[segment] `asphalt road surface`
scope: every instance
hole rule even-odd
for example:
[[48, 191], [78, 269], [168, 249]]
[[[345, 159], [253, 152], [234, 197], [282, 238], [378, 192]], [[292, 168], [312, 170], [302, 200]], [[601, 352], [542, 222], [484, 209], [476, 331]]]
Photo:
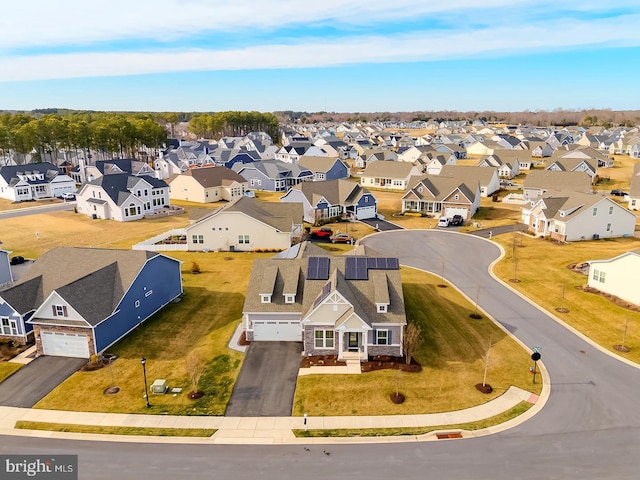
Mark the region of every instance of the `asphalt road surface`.
[[72, 202], [58, 203], [47, 205], [37, 205], [33, 207], [18, 208], [12, 210], [0, 211], [0, 219], [7, 218], [11, 218], [38, 214], [49, 213], [59, 211], [73, 210], [77, 202], [73, 201]]
[[492, 278], [487, 272], [488, 265], [499, 256], [499, 247], [481, 238], [442, 231], [403, 231], [368, 236], [363, 242], [385, 255], [398, 256], [402, 263], [440, 273], [444, 261], [444, 276], [473, 299], [480, 285], [479, 305], [528, 345], [542, 347], [542, 359], [551, 376], [551, 395], [543, 410], [519, 426], [494, 435], [469, 439], [416, 443], [340, 445], [282, 446], [222, 446], [124, 444], [14, 437], [4, 437], [0, 443], [0, 454], [75, 453], [80, 455], [80, 478], [94, 479], [185, 478], [190, 477], [248, 479], [330, 479], [344, 477], [369, 480], [453, 478], [478, 479], [638, 479], [640, 468], [640, 413], [637, 397], [640, 392], [640, 371], [600, 352]]

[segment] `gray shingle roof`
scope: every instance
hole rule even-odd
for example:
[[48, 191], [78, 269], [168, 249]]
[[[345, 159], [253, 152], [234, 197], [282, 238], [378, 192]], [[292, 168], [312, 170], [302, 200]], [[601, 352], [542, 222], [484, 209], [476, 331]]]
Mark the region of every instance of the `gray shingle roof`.
[[19, 312], [24, 314], [39, 307], [54, 290], [60, 295], [91, 324], [95, 325], [111, 314], [135, 279], [147, 260], [160, 254], [145, 251], [99, 249], [71, 247], [58, 247], [42, 255], [29, 269], [21, 280], [13, 286], [0, 292], [0, 296]]

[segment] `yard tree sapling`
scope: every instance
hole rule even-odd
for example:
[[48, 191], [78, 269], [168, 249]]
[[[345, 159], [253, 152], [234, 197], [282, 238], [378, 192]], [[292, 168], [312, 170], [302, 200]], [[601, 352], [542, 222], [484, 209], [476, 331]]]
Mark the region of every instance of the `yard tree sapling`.
[[199, 389], [199, 383], [202, 376], [204, 374], [205, 364], [201, 358], [196, 354], [197, 353], [192, 352], [185, 358], [185, 363], [187, 372], [189, 376], [191, 390], [190, 395], [194, 398], [198, 398], [202, 395], [196, 395], [201, 393]]
[[407, 364], [410, 364], [412, 359], [413, 354], [419, 346], [422, 340], [421, 335], [421, 329], [415, 322], [411, 322], [406, 326], [403, 338], [403, 347]]

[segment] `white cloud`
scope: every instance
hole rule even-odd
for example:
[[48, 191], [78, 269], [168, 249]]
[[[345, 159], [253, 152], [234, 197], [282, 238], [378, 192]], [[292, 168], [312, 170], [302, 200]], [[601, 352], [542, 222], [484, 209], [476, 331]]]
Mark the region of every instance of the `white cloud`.
[[[364, 25], [391, 20], [415, 20], [425, 16], [461, 12], [480, 21], [486, 21], [482, 13], [488, 9], [500, 9], [499, 17], [525, 14], [529, 12], [545, 13], [550, 19], [557, 8], [588, 11], [602, 9], [601, 1], [589, 0], [567, 0], [563, 2], [548, 0], [396, 0], [392, 2], [385, 0], [327, 0], [303, 3], [297, 0], [37, 0], [13, 1], [10, 8], [5, 8], [0, 19], [0, 49], [8, 50], [33, 46], [81, 45], [118, 40], [123, 41], [141, 38], [168, 40], [208, 32], [223, 32], [234, 31], [242, 33], [243, 29], [277, 29], [283, 26], [297, 27], [310, 23], [327, 23], [343, 25]], [[606, 9], [628, 6], [628, 0], [607, 0]]]

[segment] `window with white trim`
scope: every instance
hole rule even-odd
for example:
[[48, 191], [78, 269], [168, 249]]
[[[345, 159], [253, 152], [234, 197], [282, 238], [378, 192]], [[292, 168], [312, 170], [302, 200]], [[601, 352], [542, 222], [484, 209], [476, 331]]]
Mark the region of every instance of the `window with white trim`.
[[285, 303], [287, 304], [291, 304], [295, 303], [295, 295], [293, 294], [286, 294], [285, 297]]
[[147, 290], [149, 291], [145, 292], [145, 297], [148, 297], [152, 295], [153, 294], [153, 290]]
[[315, 348], [334, 348], [334, 330], [315, 330]]
[[140, 302], [141, 301], [137, 300], [135, 302], [135, 308], [139, 308], [140, 306]]
[[388, 339], [389, 341], [389, 331], [387, 330], [377, 330], [376, 333], [376, 344], [379, 345], [387, 345], [389, 344]]
[[387, 311], [387, 304], [377, 304], [377, 313], [386, 313]]
[[613, 224], [609, 223], [608, 223], [606, 227], [606, 231], [609, 232], [611, 231], [611, 225]]
[[67, 306], [63, 305], [52, 305], [52, 310], [53, 316], [58, 317], [66, 317], [68, 312], [67, 310]]
[[204, 240], [203, 235], [192, 235], [192, 243], [197, 244], [203, 244], [204, 242]]
[[612, 206], [610, 206], [609, 209], [609, 215], [613, 214], [614, 207]]
[[594, 269], [593, 272], [592, 279], [600, 283], [605, 283], [606, 276], [606, 272], [600, 270]]
[[238, 243], [241, 244], [249, 244], [250, 242], [250, 236], [248, 235], [239, 235], [238, 238]]
[[7, 335], [18, 335], [17, 322], [6, 317], [0, 317], [0, 334]]
[[594, 207], [592, 211], [592, 216], [596, 216], [597, 214], [597, 207]]
[[269, 294], [261, 294], [261, 303], [271, 303], [271, 295]]

